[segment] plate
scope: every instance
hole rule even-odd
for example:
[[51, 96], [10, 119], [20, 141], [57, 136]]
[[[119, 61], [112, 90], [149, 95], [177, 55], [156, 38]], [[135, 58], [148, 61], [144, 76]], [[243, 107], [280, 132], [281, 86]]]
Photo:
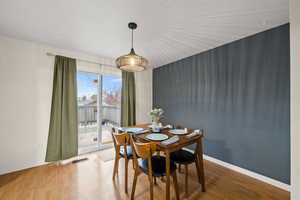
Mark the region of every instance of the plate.
[[[153, 125], [149, 125], [148, 127], [153, 129], [154, 126]], [[163, 128], [163, 126], [159, 127], [158, 125], [157, 128]]]
[[130, 132], [134, 132], [132, 133], [137, 132], [144, 130], [143, 128], [125, 128], [124, 131]]
[[183, 129], [173, 129], [168, 131], [171, 133], [177, 135], [183, 135], [189, 133]]
[[145, 137], [148, 139], [155, 141], [160, 141], [168, 139], [168, 136], [164, 134], [149, 134]]

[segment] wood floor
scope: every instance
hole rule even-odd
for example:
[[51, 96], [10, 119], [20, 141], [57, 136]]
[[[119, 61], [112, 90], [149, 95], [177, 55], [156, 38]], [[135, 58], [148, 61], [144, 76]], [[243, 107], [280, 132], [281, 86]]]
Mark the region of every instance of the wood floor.
[[[59, 165], [46, 165], [18, 172], [0, 176], [0, 199], [3, 200], [96, 200], [125, 200], [130, 198], [124, 192], [124, 173], [122, 169], [125, 169], [122, 161], [120, 165], [119, 179], [114, 182], [112, 180], [113, 161], [104, 162], [98, 158], [96, 154], [88, 154], [89, 160], [73, 164]], [[271, 199], [278, 200], [290, 200], [289, 193], [277, 188], [254, 179], [222, 167], [205, 160], [206, 184], [207, 192], [203, 193], [199, 184], [196, 178], [196, 171], [194, 166], [190, 167], [189, 187], [190, 191], [189, 200], [267, 200]], [[138, 181], [135, 196], [135, 200], [144, 200], [149, 199], [148, 187], [149, 188], [146, 176], [141, 175]], [[164, 199], [165, 184], [160, 179], [154, 189], [154, 199], [160, 200]], [[180, 199], [184, 199], [184, 174], [178, 174], [180, 193]], [[133, 169], [129, 173], [129, 191], [131, 191], [131, 187], [133, 176]], [[171, 198], [175, 200], [173, 188], [171, 188]], [[130, 161], [130, 168], [132, 166]]]

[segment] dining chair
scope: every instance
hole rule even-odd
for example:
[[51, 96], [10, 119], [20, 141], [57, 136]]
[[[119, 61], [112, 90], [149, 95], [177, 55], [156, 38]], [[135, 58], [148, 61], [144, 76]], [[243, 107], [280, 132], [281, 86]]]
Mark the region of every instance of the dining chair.
[[[197, 170], [198, 180], [202, 187], [202, 191], [205, 192], [206, 188], [205, 187], [205, 179], [204, 175], [203, 158], [203, 154], [202, 139], [204, 135], [204, 130], [200, 130], [201, 135], [202, 136], [197, 139], [196, 143], [196, 147], [194, 153], [192, 153], [186, 150], [182, 149], [179, 150], [171, 153], [170, 156], [171, 160], [173, 161], [180, 166], [183, 165], [185, 166], [185, 195], [187, 198], [188, 194], [188, 165], [195, 163], [196, 168]], [[179, 126], [175, 128], [183, 128]]]
[[[153, 200], [153, 177], [162, 177], [166, 176], [166, 161], [165, 157], [152, 154], [156, 151], [156, 144], [151, 142], [149, 143], [140, 143], [136, 141], [135, 140], [133, 136], [131, 134], [131, 145], [133, 148], [133, 162], [135, 166], [134, 169], [134, 177], [131, 196], [131, 200], [134, 200], [134, 196], [137, 182], [138, 176], [143, 173], [147, 175], [150, 186], [150, 200]], [[176, 197], [177, 200], [179, 200], [179, 193], [177, 179], [176, 170], [176, 166], [174, 162], [170, 160], [170, 174], [172, 175]], [[142, 159], [140, 160], [142, 161], [138, 162], [138, 158]]]
[[118, 172], [119, 164], [119, 160], [122, 158], [124, 158], [125, 162], [125, 193], [128, 193], [128, 166], [129, 160], [133, 158], [132, 149], [130, 145], [130, 134], [128, 133], [117, 133], [115, 128], [112, 128], [112, 132], [111, 132], [115, 150], [115, 159], [113, 173], [113, 180], [114, 180], [116, 175]]
[[[180, 174], [181, 172], [181, 164], [177, 163], [178, 165], [178, 170]], [[184, 127], [179, 125], [175, 127], [177, 128], [175, 129], [184, 129]]]

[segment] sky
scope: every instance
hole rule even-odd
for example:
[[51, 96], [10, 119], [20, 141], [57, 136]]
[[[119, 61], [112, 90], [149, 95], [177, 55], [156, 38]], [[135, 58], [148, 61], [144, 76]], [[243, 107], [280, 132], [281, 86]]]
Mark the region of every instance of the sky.
[[[93, 81], [98, 79], [98, 75], [89, 73], [78, 72], [77, 75], [77, 81], [78, 93], [78, 97], [86, 96], [88, 97], [94, 94], [97, 94], [97, 90], [98, 84]], [[103, 91], [114, 91], [118, 90], [121, 86], [122, 82], [120, 77], [107, 76], [103, 76]]]

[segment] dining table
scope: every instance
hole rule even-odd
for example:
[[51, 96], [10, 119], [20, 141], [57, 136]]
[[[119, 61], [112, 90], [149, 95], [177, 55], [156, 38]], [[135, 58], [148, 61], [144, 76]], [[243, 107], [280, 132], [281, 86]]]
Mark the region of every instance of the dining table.
[[[183, 135], [177, 135], [179, 136], [179, 140], [173, 144], [165, 145], [161, 143], [163, 141], [154, 141], [147, 138], [147, 134], [151, 134], [151, 131], [144, 133], [140, 134], [136, 134], [135, 137], [139, 140], [143, 142], [151, 142], [156, 143], [156, 147], [157, 151], [164, 152], [166, 159], [166, 187], [165, 198], [166, 200], [170, 200], [170, 155], [171, 153], [196, 143], [200, 143], [201, 144], [197, 144], [202, 148], [199, 148], [198, 152], [195, 152], [198, 158], [201, 175], [201, 179], [202, 191], [205, 191], [205, 181], [204, 177], [203, 160], [203, 154], [202, 139], [198, 139], [203, 137], [204, 135], [204, 131], [200, 129], [200, 134], [196, 136], [190, 138], [184, 137], [188, 134], [194, 132], [194, 130], [192, 129], [187, 129], [187, 133]], [[138, 125], [127, 127], [130, 128], [140, 128], [148, 130], [151, 130], [151, 124], [140, 124], [142, 125]], [[169, 132], [171, 128], [165, 128], [161, 130], [160, 129], [159, 133], [164, 134], [168, 136], [168, 138], [169, 138], [175, 135], [174, 134]], [[163, 124], [164, 128], [166, 124]]]

